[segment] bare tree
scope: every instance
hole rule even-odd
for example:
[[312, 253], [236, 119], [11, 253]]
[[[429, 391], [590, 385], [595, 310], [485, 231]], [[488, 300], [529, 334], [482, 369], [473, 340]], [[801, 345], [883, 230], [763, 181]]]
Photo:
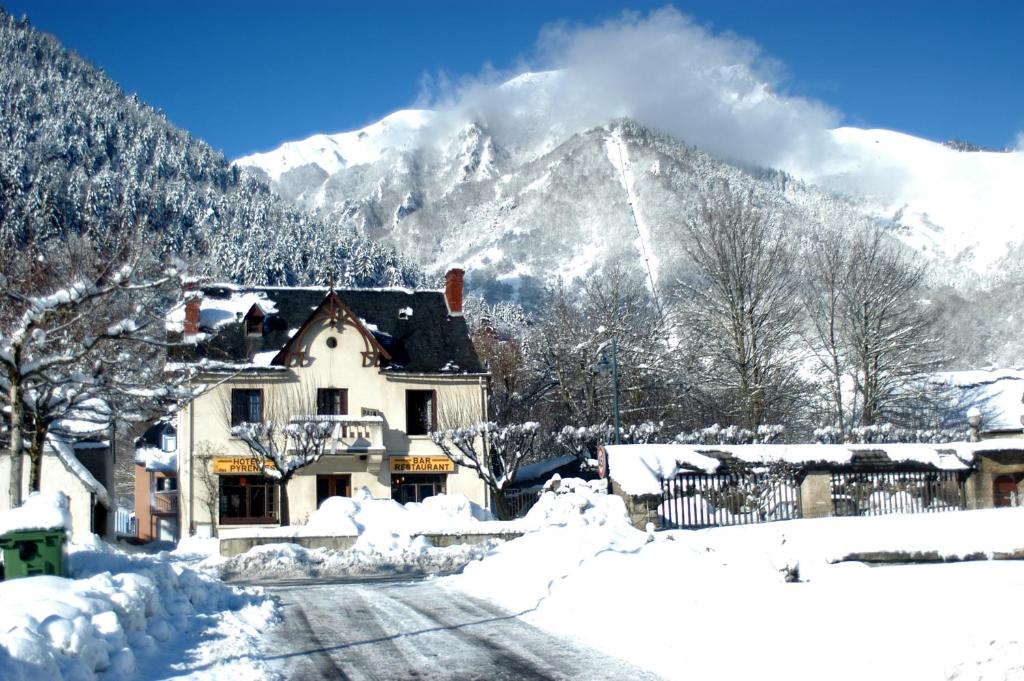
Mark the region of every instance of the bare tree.
[[477, 414], [472, 405], [464, 401], [455, 400], [439, 403], [438, 421], [442, 428], [430, 434], [432, 439], [456, 465], [464, 466], [473, 470], [488, 488], [492, 502], [492, 512], [500, 519], [509, 519], [511, 514], [506, 494], [521, 466], [532, 458], [539, 427], [535, 421], [518, 424], [499, 425], [493, 422], [476, 420]]
[[561, 280], [546, 292], [536, 327], [533, 371], [547, 378], [551, 387], [544, 395], [545, 423], [549, 425], [592, 424], [610, 421], [612, 414], [612, 386], [610, 380], [595, 373], [594, 368], [612, 339], [616, 339], [622, 419], [627, 422], [659, 421], [674, 417], [685, 389], [679, 354], [672, 340], [671, 320], [662, 314], [639, 274], [611, 265], [570, 288]]
[[[27, 452], [30, 463], [30, 489], [39, 490], [43, 447], [57, 423], [70, 416], [89, 421], [101, 411], [111, 409], [110, 401], [131, 396], [154, 404], [171, 394], [160, 371], [124, 370], [138, 348], [164, 346], [163, 309], [181, 287], [182, 274], [175, 268], [162, 268], [138, 255], [130, 243], [114, 253], [70, 237], [64, 244], [68, 261], [55, 265], [41, 255], [35, 269], [17, 282], [0, 275], [0, 292], [6, 303], [0, 307], [0, 401], [10, 413], [9, 450], [11, 458], [10, 504], [20, 505], [23, 458]], [[145, 374], [152, 379], [144, 385], [138, 379]], [[128, 415], [139, 413], [135, 408]]]
[[843, 334], [856, 396], [860, 425], [868, 426], [886, 419], [898, 424], [906, 423], [909, 412], [916, 408], [922, 397], [924, 375], [937, 369], [940, 364], [934, 314], [923, 293], [928, 268], [922, 261], [913, 259], [878, 226], [859, 232], [851, 245], [849, 266], [842, 297]]
[[735, 193], [726, 188], [704, 197], [694, 217], [683, 225], [684, 249], [695, 272], [676, 289], [676, 298], [687, 311], [684, 320], [709, 361], [713, 382], [723, 383], [733, 394], [738, 420], [752, 431], [770, 419], [779, 420], [803, 390], [797, 375], [798, 357], [795, 344], [799, 324], [798, 283], [786, 228], [770, 210], [760, 205], [754, 196]]
[[223, 455], [222, 450], [214, 450], [209, 443], [203, 442], [198, 449], [194, 461], [196, 482], [202, 493], [202, 505], [209, 515], [213, 536], [217, 536], [220, 488], [219, 483], [219, 477], [213, 471], [212, 463], [214, 458]]
[[837, 230], [812, 233], [804, 254], [804, 283], [802, 298], [807, 314], [808, 323], [804, 337], [815, 361], [816, 374], [823, 377], [822, 387], [824, 410], [828, 423], [842, 430], [848, 426], [843, 384], [848, 375], [848, 361], [844, 343], [844, 298], [846, 282], [851, 266], [851, 245], [848, 237]]
[[[270, 389], [266, 397], [262, 420], [258, 422], [243, 422], [232, 427], [230, 432], [245, 443], [255, 458], [262, 474], [276, 481], [279, 489], [280, 521], [281, 526], [290, 525], [287, 486], [296, 473], [303, 468], [316, 462], [321, 458], [333, 436], [335, 425], [340, 417], [317, 414], [316, 388], [305, 389], [297, 383]], [[222, 405], [225, 417], [231, 422], [231, 400], [226, 398]]]

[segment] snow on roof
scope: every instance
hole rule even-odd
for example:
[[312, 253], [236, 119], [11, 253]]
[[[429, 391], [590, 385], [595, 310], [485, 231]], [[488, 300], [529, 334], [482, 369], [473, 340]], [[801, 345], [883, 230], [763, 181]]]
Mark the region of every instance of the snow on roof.
[[646, 444], [642, 445], [604, 445], [608, 463], [609, 474], [628, 495], [661, 494], [661, 479], [670, 478], [683, 469], [693, 469], [707, 473], [714, 473], [719, 465], [719, 461], [696, 451], [693, 447], [668, 444]]
[[1024, 414], [1024, 368], [989, 368], [984, 369], [942, 372], [935, 374], [932, 380], [952, 389], [956, 412], [955, 419], [965, 421], [969, 411], [973, 409], [980, 411], [982, 417], [981, 432], [1020, 431], [1022, 427], [1021, 419]]
[[264, 292], [234, 292], [229, 298], [219, 298], [211, 296], [205, 296], [201, 302], [199, 327], [213, 329], [228, 323], [237, 322], [243, 317], [255, 306], [265, 315], [273, 314], [277, 312], [276, 304]]
[[136, 464], [143, 465], [146, 471], [167, 472], [175, 472], [177, 469], [177, 450], [166, 451], [155, 447], [138, 447], [135, 451], [134, 459]]
[[574, 461], [576, 457], [573, 455], [562, 455], [564, 456], [550, 458], [521, 467], [516, 473], [513, 478], [514, 483], [536, 480], [557, 469]]
[[72, 444], [65, 440], [51, 435], [47, 438], [46, 443], [66, 468], [82, 482], [84, 486], [94, 494], [97, 500], [109, 509], [112, 505], [110, 496], [106, 488], [100, 483], [96, 479], [75, 456]]
[[609, 474], [628, 495], [661, 494], [661, 481], [689, 469], [711, 474], [717, 471], [723, 459], [734, 458], [753, 465], [775, 462], [785, 462], [796, 465], [821, 464], [850, 465], [858, 454], [867, 457], [883, 454], [894, 464], [912, 463], [930, 465], [942, 470], [967, 470], [972, 464], [975, 454], [990, 451], [1020, 450], [1024, 454], [1024, 440], [1001, 439], [975, 443], [924, 444], [910, 443], [853, 445], [797, 444], [701, 445], [665, 444], [626, 445], [606, 445]]
[[62, 529], [69, 532], [72, 526], [68, 497], [61, 491], [45, 491], [31, 494], [20, 507], [9, 511], [0, 512], [0, 535], [18, 531]]

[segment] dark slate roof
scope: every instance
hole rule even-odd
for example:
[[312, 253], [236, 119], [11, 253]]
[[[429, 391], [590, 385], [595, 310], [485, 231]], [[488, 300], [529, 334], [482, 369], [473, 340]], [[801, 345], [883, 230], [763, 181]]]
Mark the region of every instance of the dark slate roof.
[[[382, 366], [383, 370], [394, 372], [459, 374], [485, 372], [473, 347], [465, 318], [449, 316], [443, 291], [413, 291], [405, 289], [335, 289], [335, 293], [348, 308], [364, 322], [390, 357]], [[214, 285], [201, 288], [204, 295], [202, 310], [248, 295], [265, 295], [275, 311], [265, 316], [263, 336], [247, 336], [242, 319], [224, 321], [211, 328], [199, 328], [210, 335], [196, 344], [177, 349], [173, 354], [178, 361], [193, 362], [204, 359], [238, 365], [249, 364], [255, 354], [279, 350], [289, 341], [290, 333], [303, 325], [328, 294], [328, 288], [240, 287], [226, 285]], [[403, 320], [398, 314], [405, 308], [412, 308], [412, 314]]]

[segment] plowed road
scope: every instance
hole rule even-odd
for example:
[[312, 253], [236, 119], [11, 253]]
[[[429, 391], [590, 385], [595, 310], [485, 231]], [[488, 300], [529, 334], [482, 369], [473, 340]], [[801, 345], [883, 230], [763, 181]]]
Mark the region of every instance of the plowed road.
[[282, 601], [286, 620], [266, 633], [264, 654], [269, 663], [287, 679], [350, 679], [354, 681], [412, 679], [487, 680], [610, 679], [636, 681], [653, 680], [657, 677], [619, 660], [542, 631], [495, 606], [466, 596], [435, 581], [400, 581], [392, 579], [277, 582], [264, 585]]

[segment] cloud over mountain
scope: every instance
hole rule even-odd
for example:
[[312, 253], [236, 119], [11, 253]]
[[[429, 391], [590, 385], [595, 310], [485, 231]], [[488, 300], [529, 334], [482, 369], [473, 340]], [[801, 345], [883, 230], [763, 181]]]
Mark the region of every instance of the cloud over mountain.
[[839, 115], [818, 101], [784, 94], [781, 69], [752, 42], [732, 35], [713, 33], [672, 7], [645, 15], [630, 13], [595, 26], [554, 25], [542, 31], [533, 57], [518, 70], [545, 71], [503, 83], [510, 75], [489, 70], [479, 77], [454, 84], [433, 78], [422, 103], [442, 113], [437, 122], [476, 120], [487, 126], [509, 148], [524, 148], [620, 117], [628, 117], [698, 146], [721, 158], [763, 166], [790, 168], [806, 165], [834, 152], [828, 130], [837, 124]]

